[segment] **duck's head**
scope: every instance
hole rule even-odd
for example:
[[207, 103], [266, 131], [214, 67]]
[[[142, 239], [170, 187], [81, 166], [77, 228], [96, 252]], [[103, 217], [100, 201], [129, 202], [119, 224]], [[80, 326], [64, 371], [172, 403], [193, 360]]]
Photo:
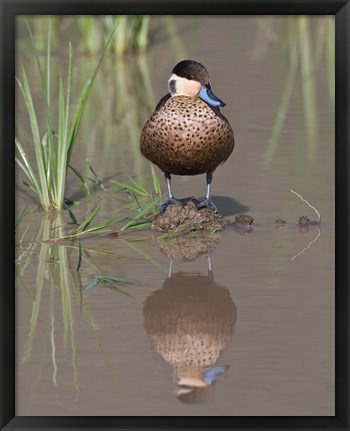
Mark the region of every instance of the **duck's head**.
[[168, 85], [169, 93], [173, 96], [185, 95], [191, 97], [198, 97], [207, 103], [212, 106], [224, 106], [226, 105], [222, 100], [215, 96], [211, 89], [208, 70], [200, 63], [192, 60], [183, 60], [175, 66], [168, 81]]

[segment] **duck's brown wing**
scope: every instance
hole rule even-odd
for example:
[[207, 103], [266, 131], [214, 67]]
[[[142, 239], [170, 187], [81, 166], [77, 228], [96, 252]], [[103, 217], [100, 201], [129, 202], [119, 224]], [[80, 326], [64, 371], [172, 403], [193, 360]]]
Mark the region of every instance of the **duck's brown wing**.
[[229, 124], [228, 120], [226, 118], [221, 112], [219, 107], [217, 106], [212, 106], [208, 104], [208, 105], [219, 118]]
[[155, 112], [157, 112], [160, 108], [164, 106], [165, 104], [171, 97], [170, 93], [167, 94], [160, 99], [155, 109]]

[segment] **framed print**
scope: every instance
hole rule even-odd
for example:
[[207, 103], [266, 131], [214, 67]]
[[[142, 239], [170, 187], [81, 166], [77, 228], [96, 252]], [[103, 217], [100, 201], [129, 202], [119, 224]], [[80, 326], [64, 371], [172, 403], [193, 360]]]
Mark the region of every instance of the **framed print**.
[[1, 430], [72, 429], [273, 429], [349, 430], [349, 364], [348, 229], [349, 59], [349, 2], [344, 0], [187, 2], [183, 1], [55, 1], [46, 2], [1, 0], [1, 260]]

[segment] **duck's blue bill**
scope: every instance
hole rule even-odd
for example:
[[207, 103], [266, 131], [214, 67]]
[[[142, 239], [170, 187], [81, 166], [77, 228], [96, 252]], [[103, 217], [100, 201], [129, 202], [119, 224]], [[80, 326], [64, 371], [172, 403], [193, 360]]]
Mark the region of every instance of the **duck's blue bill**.
[[228, 367], [226, 366], [212, 366], [214, 367], [209, 367], [205, 369], [205, 374], [204, 372], [203, 380], [209, 385], [213, 384], [214, 383], [224, 376], [224, 374]]
[[201, 89], [198, 95], [204, 101], [212, 106], [224, 106], [226, 105], [222, 100], [215, 96], [211, 89], [204, 85], [202, 85]]

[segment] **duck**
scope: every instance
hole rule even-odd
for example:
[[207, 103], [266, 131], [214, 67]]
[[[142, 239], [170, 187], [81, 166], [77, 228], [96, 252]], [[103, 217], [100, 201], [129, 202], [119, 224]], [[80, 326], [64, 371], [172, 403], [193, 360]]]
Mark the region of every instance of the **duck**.
[[[210, 192], [213, 174], [217, 167], [226, 161], [232, 153], [235, 144], [233, 130], [227, 118], [221, 113], [220, 108], [227, 105], [213, 93], [207, 67], [194, 60], [183, 60], [175, 65], [168, 80], [168, 93], [159, 100], [154, 112], [144, 126], [140, 138], [140, 149], [143, 156], [159, 168], [163, 172], [167, 186], [168, 200], [160, 206], [160, 212], [163, 213], [170, 204], [184, 205], [191, 199], [195, 202], [197, 209], [208, 208], [218, 214], [218, 209], [210, 197]], [[171, 185], [171, 175], [188, 176], [206, 174], [206, 193], [204, 198], [200, 199], [186, 198], [178, 199], [173, 196]]]

